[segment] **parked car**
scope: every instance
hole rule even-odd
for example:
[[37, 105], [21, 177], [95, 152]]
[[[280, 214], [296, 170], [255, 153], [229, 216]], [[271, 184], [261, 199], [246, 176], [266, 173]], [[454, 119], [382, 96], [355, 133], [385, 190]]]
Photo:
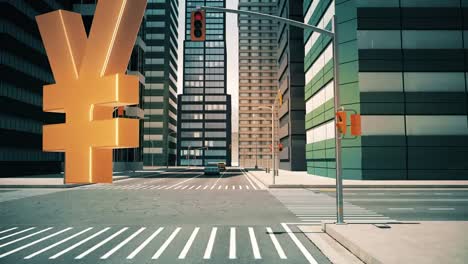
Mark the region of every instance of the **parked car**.
[[207, 175], [218, 175], [220, 174], [220, 170], [217, 163], [209, 163], [205, 166], [204, 170], [204, 174]]
[[220, 171], [226, 171], [226, 164], [223, 162], [219, 162], [217, 165]]

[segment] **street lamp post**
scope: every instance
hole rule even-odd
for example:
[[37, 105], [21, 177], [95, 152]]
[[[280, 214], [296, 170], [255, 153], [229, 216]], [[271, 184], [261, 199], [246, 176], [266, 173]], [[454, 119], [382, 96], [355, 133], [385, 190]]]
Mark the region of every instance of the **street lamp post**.
[[[307, 29], [322, 34], [326, 35], [332, 38], [333, 44], [334, 81], [334, 107], [336, 113], [340, 107], [339, 86], [338, 43], [336, 14], [333, 18], [333, 29], [330, 31], [307, 24], [281, 17], [249, 11], [223, 8], [202, 6], [203, 7], [197, 7], [197, 9], [219, 12], [232, 13], [273, 20], [279, 22], [304, 29]], [[337, 224], [344, 224], [343, 201], [343, 187], [342, 178], [341, 155], [341, 140], [342, 134], [335, 124], [335, 145], [336, 177], [336, 193], [337, 215]], [[335, 123], [338, 121], [335, 114]], [[272, 117], [273, 115], [273, 106], [272, 109]]]
[[[269, 167], [270, 165], [268, 161], [266, 165], [267, 173], [269, 173]], [[260, 116], [256, 116], [262, 120], [267, 121], [268, 121], [267, 119]], [[264, 164], [265, 167], [265, 163], [263, 162], [261, 163]], [[257, 115], [253, 114], [254, 117]], [[257, 144], [258, 142], [258, 137], [257, 139]], [[258, 148], [258, 143], [257, 145], [257, 150]], [[273, 155], [272, 158], [273, 160]]]
[[175, 134], [178, 132], [171, 132], [168, 134], [166, 145], [166, 168], [170, 167], [168, 166], [169, 164], [169, 139], [170, 135]]
[[256, 108], [256, 110], [265, 109], [271, 110], [271, 114], [272, 130], [272, 150], [271, 148], [272, 154], [272, 184], [275, 184], [276, 169], [275, 154], [275, 141], [274, 116], [274, 111], [275, 109], [273, 105], [271, 107], [267, 106], [261, 106]]

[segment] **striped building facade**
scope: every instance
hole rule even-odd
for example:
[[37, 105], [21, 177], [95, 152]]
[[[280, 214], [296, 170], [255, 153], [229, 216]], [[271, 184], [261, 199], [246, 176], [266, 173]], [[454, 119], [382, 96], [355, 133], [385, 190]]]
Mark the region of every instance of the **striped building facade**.
[[[384, 180], [433, 180], [468, 179], [467, 72], [468, 22], [468, 1], [464, 0], [348, 0], [304, 0], [304, 22], [331, 30], [332, 15], [337, 15], [339, 40], [340, 99], [348, 114], [359, 112], [362, 116], [362, 137], [346, 135], [343, 140], [343, 175], [345, 179]], [[335, 177], [334, 148], [333, 67], [331, 38], [306, 31], [304, 35], [306, 83], [305, 87], [307, 144], [306, 149], [307, 169], [309, 174], [330, 177]]]

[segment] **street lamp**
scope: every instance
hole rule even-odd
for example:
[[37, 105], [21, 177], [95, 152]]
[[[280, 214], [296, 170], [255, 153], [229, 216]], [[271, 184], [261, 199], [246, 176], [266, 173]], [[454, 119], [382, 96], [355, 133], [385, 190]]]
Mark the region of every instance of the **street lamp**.
[[272, 130], [272, 150], [271, 148], [272, 154], [272, 169], [273, 171], [272, 176], [273, 176], [272, 180], [272, 184], [275, 184], [276, 169], [275, 154], [275, 142], [274, 119], [274, 111], [275, 109], [273, 105], [271, 107], [269, 106], [260, 106], [255, 108], [255, 110], [266, 109], [271, 110], [271, 114]]
[[175, 131], [171, 132], [168, 135], [168, 136], [166, 144], [166, 168], [168, 168], [169, 162], [169, 139], [170, 135], [175, 134], [178, 132], [173, 132]]
[[[255, 117], [265, 121], [269, 121], [267, 119], [262, 117], [255, 114], [253, 114], [253, 117]], [[256, 154], [258, 150], [258, 138], [257, 136], [259, 135], [256, 135], [257, 140], [256, 143], [257, 141], [256, 148]], [[266, 170], [267, 168], [268, 169], [268, 167], [269, 166], [267, 163]], [[257, 164], [257, 160], [256, 159], [256, 164]], [[267, 172], [268, 174], [268, 172], [269, 171], [267, 170]], [[264, 164], [263, 161], [262, 164]], [[256, 165], [256, 170], [257, 168], [257, 167]], [[273, 155], [272, 158], [273, 160]]]
[[[202, 6], [196, 8], [199, 10], [207, 10], [216, 12], [233, 13], [240, 15], [246, 15], [252, 17], [258, 17], [272, 20], [315, 32], [328, 36], [332, 38], [333, 51], [334, 89], [334, 106], [335, 112], [336, 114], [341, 107], [339, 97], [339, 67], [338, 63], [339, 53], [338, 47], [339, 41], [338, 39], [336, 15], [333, 16], [332, 27], [331, 31], [313, 26], [305, 23], [277, 16], [255, 12], [243, 10], [221, 8], [219, 7], [212, 7]], [[336, 193], [337, 215], [337, 223], [340, 224], [344, 223], [343, 202], [343, 190], [341, 158], [341, 140], [342, 135], [338, 125], [337, 127], [338, 118], [335, 113], [335, 150], [336, 172]], [[272, 109], [272, 116], [273, 114], [273, 107]]]

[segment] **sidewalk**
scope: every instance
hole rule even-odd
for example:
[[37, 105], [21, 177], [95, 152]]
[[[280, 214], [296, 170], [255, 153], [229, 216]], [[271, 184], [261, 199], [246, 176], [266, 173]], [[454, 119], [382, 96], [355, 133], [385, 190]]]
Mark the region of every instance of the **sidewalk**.
[[[86, 185], [90, 184], [65, 184], [63, 179], [64, 175], [62, 174], [49, 174], [47, 175], [36, 175], [20, 177], [0, 178], [0, 189], [5, 188], [72, 188]], [[151, 171], [147, 171], [144, 174], [143, 171], [137, 171], [135, 172], [127, 171], [125, 172], [114, 172], [113, 179], [114, 182], [132, 177], [137, 177], [143, 175], [149, 175]], [[155, 172], [161, 172], [164, 170], [152, 171]]]
[[371, 264], [381, 263], [390, 264], [410, 263], [415, 264], [437, 264], [441, 263], [462, 264], [467, 263], [468, 257], [468, 238], [465, 233], [468, 228], [468, 222], [450, 222], [427, 222], [400, 224], [388, 224], [386, 228], [380, 228], [372, 224], [347, 224], [343, 225], [329, 224], [324, 224], [323, 228], [326, 233], [364, 262], [364, 263]]
[[[256, 178], [269, 188], [335, 188], [336, 184], [335, 179], [326, 177], [310, 175], [303, 171], [299, 172], [294, 172], [282, 170], [279, 171], [279, 175], [275, 179], [275, 184], [272, 184], [272, 174], [259, 170], [251, 170], [246, 173], [248, 173]], [[343, 180], [343, 184], [345, 188], [430, 188], [468, 188], [468, 181], [392, 181], [384, 180], [380, 181], [374, 180]]]

